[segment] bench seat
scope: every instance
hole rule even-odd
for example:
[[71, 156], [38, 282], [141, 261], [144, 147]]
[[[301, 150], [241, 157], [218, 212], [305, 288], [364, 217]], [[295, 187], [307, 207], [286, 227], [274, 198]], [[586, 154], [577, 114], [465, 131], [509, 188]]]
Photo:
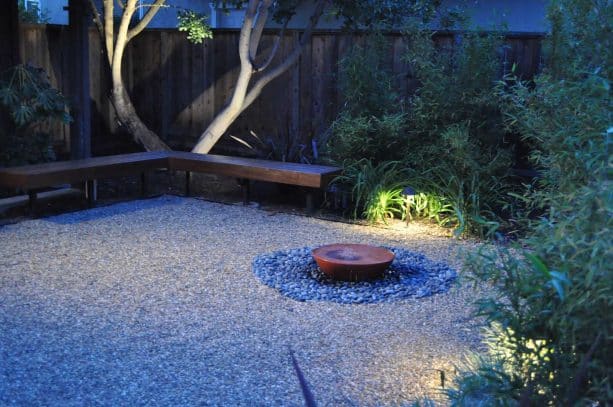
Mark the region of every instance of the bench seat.
[[334, 177], [340, 174], [340, 169], [336, 167], [274, 161], [268, 160], [216, 155], [185, 152], [169, 152], [169, 169], [174, 170], [209, 173], [239, 178], [278, 183], [315, 188], [325, 188]]
[[136, 153], [96, 157], [77, 160], [52, 162], [14, 167], [0, 168], [0, 186], [28, 190], [52, 186], [57, 184], [78, 182], [116, 176], [140, 174], [156, 168], [166, 168], [168, 163], [168, 155], [164, 152], [144, 152]]
[[[186, 175], [186, 195], [189, 195], [190, 172], [202, 172], [238, 178], [244, 188], [246, 202], [248, 198], [248, 180], [255, 180], [292, 185], [314, 189], [324, 189], [333, 178], [341, 173], [341, 169], [336, 167], [284, 162], [247, 158], [174, 151], [168, 152], [146, 152], [97, 157], [68, 161], [53, 162], [15, 167], [0, 168], [0, 187], [19, 188], [29, 192], [31, 207], [36, 197], [36, 190], [60, 184], [86, 182], [86, 195], [91, 202], [96, 199], [96, 179], [119, 176], [141, 174], [144, 186], [146, 173], [158, 169], [165, 169], [173, 171], [184, 171]], [[307, 207], [311, 199], [310, 194], [307, 194]]]

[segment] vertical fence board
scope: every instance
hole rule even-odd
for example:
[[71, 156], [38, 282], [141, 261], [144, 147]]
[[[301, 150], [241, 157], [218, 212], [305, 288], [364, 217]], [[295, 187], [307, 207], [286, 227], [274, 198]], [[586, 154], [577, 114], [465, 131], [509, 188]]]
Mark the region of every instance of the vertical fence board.
[[202, 126], [197, 133], [201, 133], [210, 123], [213, 119], [216, 112], [215, 105], [215, 77], [214, 54], [214, 39], [209, 39], [204, 42], [203, 54], [204, 62], [204, 70], [202, 74], [204, 79], [203, 99], [204, 103], [202, 112], [200, 112], [202, 116]]
[[312, 58], [311, 62], [312, 90], [312, 96], [311, 100], [312, 110], [312, 132], [316, 135], [324, 131], [324, 115], [325, 95], [324, 78], [326, 74], [324, 70], [325, 35], [314, 35], [312, 42]]
[[305, 45], [298, 63], [300, 72], [299, 85], [300, 90], [299, 113], [300, 120], [299, 127], [299, 131], [302, 138], [305, 139], [312, 137], [313, 133], [313, 129], [312, 125], [313, 121], [313, 113], [311, 101], [313, 96], [312, 89], [312, 83], [313, 79], [312, 74], [312, 41]]
[[324, 50], [324, 63], [323, 67], [324, 73], [324, 95], [325, 95], [323, 123], [317, 134], [318, 135], [322, 133], [336, 117], [338, 112], [338, 102], [337, 98], [338, 90], [336, 73], [338, 64], [338, 36], [334, 34], [327, 34]]
[[[289, 97], [290, 99], [290, 115], [289, 119], [290, 121], [289, 128], [290, 134], [300, 138], [299, 141], [302, 143], [308, 143], [304, 134], [300, 134], [300, 122], [301, 118], [300, 113], [300, 65], [299, 61], [291, 68], [290, 75]], [[297, 33], [293, 33], [287, 37], [286, 35], [285, 45], [289, 50], [298, 45], [299, 37]]]
[[91, 99], [91, 126], [92, 148], [95, 150], [97, 146], [96, 144], [101, 135], [101, 128], [106, 127], [107, 117], [103, 119], [102, 92], [101, 86], [102, 80], [101, 68], [103, 68], [101, 62], [105, 62], [101, 57], [100, 41], [97, 32], [89, 31], [88, 35], [89, 41], [89, 61], [90, 65], [89, 70], [90, 76], [89, 87], [89, 91]]
[[195, 142], [200, 132], [203, 128], [202, 112], [204, 111], [205, 101], [204, 95], [205, 89], [205, 76], [204, 45], [191, 45], [191, 92], [191, 112], [190, 127], [187, 136], [190, 141]]

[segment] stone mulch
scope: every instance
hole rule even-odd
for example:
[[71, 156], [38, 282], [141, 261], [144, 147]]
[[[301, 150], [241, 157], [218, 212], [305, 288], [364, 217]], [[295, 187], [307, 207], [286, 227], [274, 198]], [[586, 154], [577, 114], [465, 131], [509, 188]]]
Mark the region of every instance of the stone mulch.
[[472, 243], [450, 239], [434, 227], [417, 224], [380, 228], [336, 222], [237, 205], [219, 204], [192, 198], [161, 196], [0, 226], [0, 405], [302, 405], [302, 394], [289, 356], [292, 349], [319, 405], [340, 406], [401, 405], [427, 395], [439, 400], [441, 370], [449, 381], [464, 355], [480, 347], [478, 328], [470, 319], [471, 303], [481, 294], [470, 287], [454, 284], [447, 293], [377, 304], [342, 304], [326, 301], [296, 301], [261, 283], [252, 271], [252, 262], [259, 254], [339, 242], [365, 243], [402, 248], [457, 269], [461, 268], [461, 253], [474, 247]]

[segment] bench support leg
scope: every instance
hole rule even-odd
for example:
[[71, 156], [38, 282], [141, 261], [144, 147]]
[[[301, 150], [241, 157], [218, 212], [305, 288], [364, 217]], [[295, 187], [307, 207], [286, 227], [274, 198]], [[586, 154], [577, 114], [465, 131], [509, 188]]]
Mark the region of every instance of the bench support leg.
[[87, 180], [85, 186], [85, 194], [89, 208], [94, 206], [97, 199], [97, 180]]
[[306, 212], [309, 214], [314, 214], [315, 211], [314, 200], [313, 192], [307, 189], [306, 194]]
[[30, 190], [26, 193], [28, 193], [28, 211], [29, 215], [33, 216], [35, 215], [37, 199], [37, 195], [36, 191]]
[[238, 182], [241, 187], [243, 198], [243, 203], [244, 205], [248, 205], [250, 201], [250, 181], [247, 179], [239, 179]]
[[190, 196], [190, 190], [191, 172], [189, 171], [185, 171], [185, 196], [188, 197]]
[[141, 175], [141, 196], [144, 197], [146, 196], [147, 190], [147, 174], [144, 172], [142, 172]]

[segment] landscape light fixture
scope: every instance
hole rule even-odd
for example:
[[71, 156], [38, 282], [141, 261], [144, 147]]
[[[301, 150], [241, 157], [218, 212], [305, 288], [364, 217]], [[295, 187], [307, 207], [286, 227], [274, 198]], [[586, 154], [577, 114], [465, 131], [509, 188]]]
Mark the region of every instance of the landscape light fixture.
[[415, 198], [416, 192], [412, 187], [405, 187], [402, 191], [402, 195], [404, 200], [405, 212], [405, 216], [407, 227], [409, 223], [409, 219], [412, 219], [410, 213], [410, 208], [413, 203]]

